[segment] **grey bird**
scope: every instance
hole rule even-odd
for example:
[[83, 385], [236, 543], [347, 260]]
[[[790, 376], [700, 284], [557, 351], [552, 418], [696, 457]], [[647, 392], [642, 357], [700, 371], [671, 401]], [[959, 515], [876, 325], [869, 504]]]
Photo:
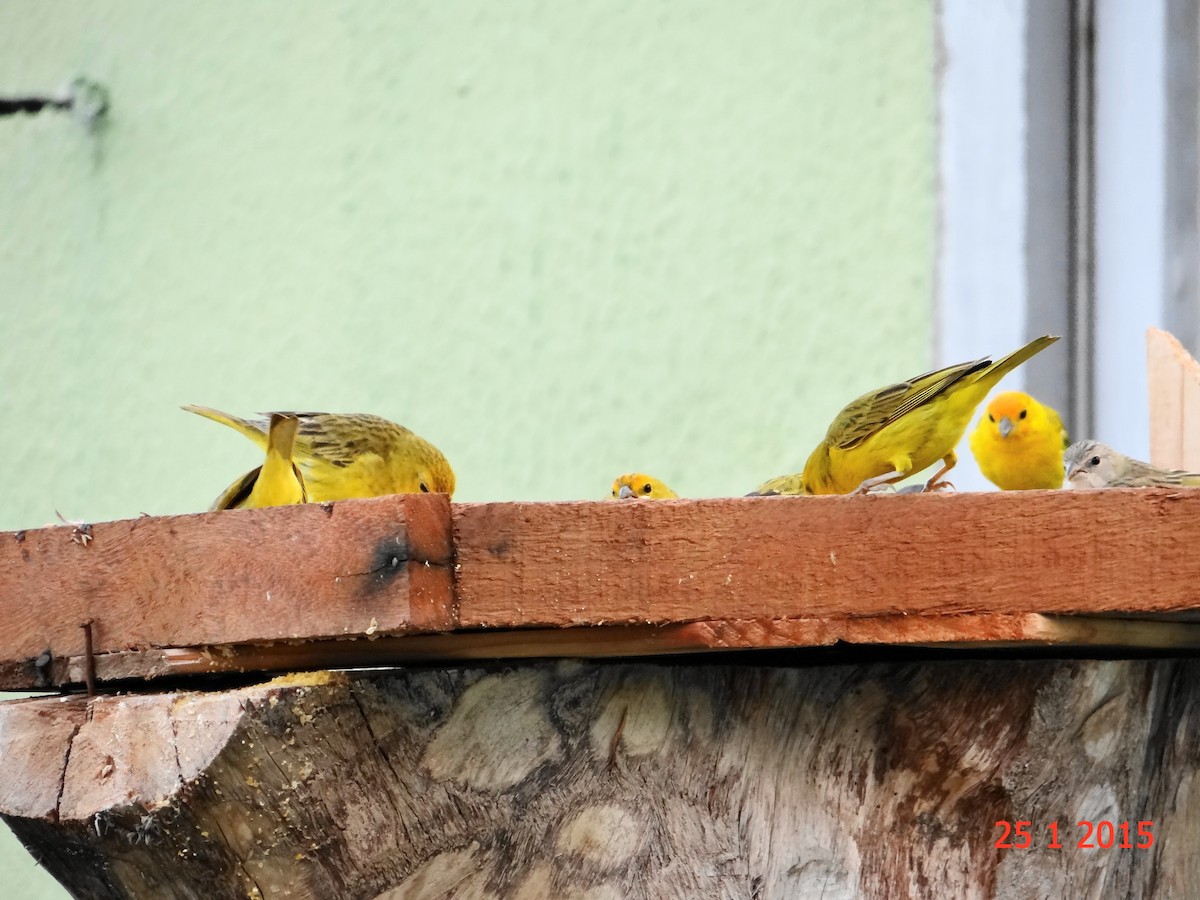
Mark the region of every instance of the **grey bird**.
[[1073, 443], [1065, 452], [1066, 486], [1071, 489], [1094, 489], [1118, 487], [1185, 487], [1200, 486], [1200, 473], [1163, 469], [1126, 456], [1100, 442], [1089, 440]]

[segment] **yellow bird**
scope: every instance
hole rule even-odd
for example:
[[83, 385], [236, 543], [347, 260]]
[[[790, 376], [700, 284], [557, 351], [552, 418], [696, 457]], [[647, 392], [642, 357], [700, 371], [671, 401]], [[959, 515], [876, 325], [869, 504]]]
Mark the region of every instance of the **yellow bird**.
[[1163, 469], [1126, 456], [1101, 443], [1089, 440], [1075, 443], [1065, 452], [1066, 475], [1069, 489], [1087, 489], [1121, 487], [1200, 487], [1200, 473]]
[[629, 499], [633, 498], [652, 499], [666, 499], [677, 498], [678, 495], [658, 479], [641, 473], [630, 473], [621, 476], [614, 480], [612, 487], [612, 499]]
[[266, 455], [263, 465], [253, 469], [223, 492], [211, 509], [257, 508], [305, 503], [307, 496], [303, 475], [292, 460], [293, 447], [299, 423], [295, 415], [273, 414], [269, 422]]
[[957, 462], [954, 449], [969, 424], [976, 407], [1005, 374], [1060, 338], [1044, 335], [993, 363], [989, 357], [940, 369], [867, 393], [846, 406], [830, 425], [826, 437], [813, 451], [803, 469], [804, 489], [811, 494], [863, 493], [879, 485], [891, 484], [942, 461], [943, 465], [926, 484], [925, 490], [935, 490], [948, 484], [941, 480]]
[[[292, 454], [303, 475], [309, 500], [315, 502], [401, 493], [431, 492], [453, 494], [456, 477], [447, 460], [437, 448], [408, 429], [380, 417], [366, 414], [285, 413], [297, 417], [299, 423]], [[188, 405], [184, 409], [233, 428], [265, 450], [267, 443], [267, 421], [244, 419], [202, 406]]]
[[1003, 490], [1057, 489], [1063, 486], [1064, 475], [1063, 452], [1069, 443], [1067, 433], [1056, 411], [1025, 393], [1010, 390], [993, 397], [970, 438], [971, 451], [985, 477]]

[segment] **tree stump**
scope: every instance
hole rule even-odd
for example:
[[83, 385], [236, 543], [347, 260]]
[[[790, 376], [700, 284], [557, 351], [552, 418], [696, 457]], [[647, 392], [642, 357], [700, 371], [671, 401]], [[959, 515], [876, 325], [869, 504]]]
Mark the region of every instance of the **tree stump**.
[[[24, 844], [76, 896], [88, 898], [385, 898], [389, 900], [577, 898], [650, 898], [1185, 897], [1200, 881], [1200, 798], [1190, 794], [1200, 755], [1200, 661], [1157, 660], [956, 660], [790, 667], [735, 664], [529, 663], [508, 667], [298, 675], [225, 691], [34, 699], [0, 704], [0, 812]], [[1151, 822], [1151, 847], [1080, 849], [1086, 822], [1124, 823]], [[1029, 822], [1030, 849], [999, 849], [1005, 823]], [[1063, 848], [1048, 849], [1053, 822]]]

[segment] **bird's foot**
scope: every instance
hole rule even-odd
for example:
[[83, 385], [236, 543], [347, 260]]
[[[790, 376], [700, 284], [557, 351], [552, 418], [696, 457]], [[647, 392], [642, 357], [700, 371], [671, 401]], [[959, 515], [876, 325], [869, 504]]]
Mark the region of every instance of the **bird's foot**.
[[957, 492], [956, 488], [951, 482], [943, 480], [932, 480], [926, 484], [922, 492], [933, 492], [946, 491]]
[[895, 491], [895, 482], [903, 477], [894, 472], [890, 472], [864, 480], [857, 488], [850, 492], [850, 496], [862, 495], [870, 493], [890, 493]]
[[863, 493], [870, 494], [895, 494], [898, 490], [896, 486], [891, 482], [869, 486]]

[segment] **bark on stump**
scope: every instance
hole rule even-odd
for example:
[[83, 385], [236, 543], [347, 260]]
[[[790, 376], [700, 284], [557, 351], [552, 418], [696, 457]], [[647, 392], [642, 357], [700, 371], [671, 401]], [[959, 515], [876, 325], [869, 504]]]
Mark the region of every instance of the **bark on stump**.
[[[620, 898], [1185, 897], [1200, 881], [1200, 798], [1190, 794], [1200, 754], [1200, 661], [1159, 659], [1134, 661], [937, 661], [793, 668], [736, 665], [559, 663], [490, 668], [289, 676], [256, 686], [220, 691], [14, 701], [0, 706], [0, 813], [33, 854], [77, 896], [93, 898], [532, 898]], [[1078, 849], [1079, 821], [1154, 821], [1150, 849]], [[1034, 846], [1027, 850], [997, 850], [999, 820], [1030, 820]], [[1050, 822], [1057, 822], [1063, 849], [1046, 849]]]

